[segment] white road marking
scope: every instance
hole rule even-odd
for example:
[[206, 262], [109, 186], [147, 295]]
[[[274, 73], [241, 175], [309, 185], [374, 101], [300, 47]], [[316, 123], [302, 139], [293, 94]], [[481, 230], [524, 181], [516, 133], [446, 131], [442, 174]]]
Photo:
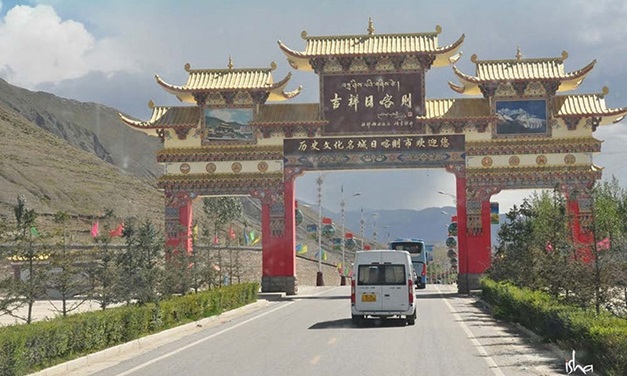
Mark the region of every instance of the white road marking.
[[443, 300], [448, 307], [450, 312], [452, 313], [455, 319], [460, 325], [478, 351], [486, 361], [489, 367], [496, 376], [506, 376], [500, 369], [491, 356], [489, 356], [483, 346], [479, 342], [476, 337], [466, 325], [463, 321], [461, 317], [454, 309], [447, 299], [445, 299], [440, 290], [437, 286], [435, 286], [438, 293], [442, 296]]
[[[159, 361], [174, 355], [206, 341], [250, 322], [264, 316], [289, 306], [297, 302], [296, 300], [290, 302], [266, 312], [259, 315], [246, 320], [233, 326], [196, 341], [187, 345], [153, 359], [128, 370], [122, 373], [118, 374], [118, 376], [126, 376], [131, 374], [134, 372], [144, 368]], [[324, 290], [317, 293], [310, 295], [315, 296], [321, 294], [326, 291], [331, 291], [329, 290]]]

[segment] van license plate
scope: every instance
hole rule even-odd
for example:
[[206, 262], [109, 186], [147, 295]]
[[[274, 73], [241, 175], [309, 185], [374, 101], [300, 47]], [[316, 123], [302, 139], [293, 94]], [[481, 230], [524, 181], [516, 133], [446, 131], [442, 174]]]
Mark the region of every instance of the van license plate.
[[376, 302], [376, 295], [374, 294], [363, 294], [361, 297], [362, 302]]

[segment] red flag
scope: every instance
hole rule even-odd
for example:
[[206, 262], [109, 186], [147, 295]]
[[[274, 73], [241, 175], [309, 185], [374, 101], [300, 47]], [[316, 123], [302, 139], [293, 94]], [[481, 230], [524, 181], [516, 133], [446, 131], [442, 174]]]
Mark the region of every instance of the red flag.
[[220, 243], [219, 240], [218, 236], [216, 235], [215, 235], [213, 240], [213, 244], [216, 245]]
[[95, 238], [96, 237], [99, 235], [99, 223], [97, 220], [93, 225], [91, 229], [91, 236]]
[[230, 239], [234, 240], [236, 237], [236, 235], [232, 227], [233, 226], [230, 226], [228, 232]]
[[109, 236], [114, 237], [121, 237], [123, 233], [124, 226], [123, 223], [120, 223], [115, 229], [109, 232]]

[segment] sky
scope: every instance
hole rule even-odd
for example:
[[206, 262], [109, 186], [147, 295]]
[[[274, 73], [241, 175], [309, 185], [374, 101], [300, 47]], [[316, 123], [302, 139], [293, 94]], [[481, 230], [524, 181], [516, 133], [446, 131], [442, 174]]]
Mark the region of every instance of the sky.
[[[604, 85], [610, 88], [606, 103], [610, 108], [627, 107], [627, 42], [627, 0], [528, 0], [515, 2], [498, 0], [409, 1], [331, 0], [304, 1], [292, 0], [170, 0], [41, 0], [28, 1], [2, 1], [0, 12], [0, 77], [12, 84], [32, 90], [49, 92], [62, 97], [111, 106], [132, 117], [147, 120], [151, 113], [147, 103], [152, 99], [156, 105], [173, 106], [182, 104], [158, 85], [154, 77], [157, 73], [168, 83], [183, 85], [188, 77], [183, 65], [190, 63], [192, 68], [226, 68], [230, 55], [236, 68], [262, 68], [277, 62], [274, 78], [277, 82], [289, 72], [293, 74], [287, 91], [302, 85], [304, 90], [291, 103], [319, 102], [318, 77], [312, 72], [292, 71], [277, 44], [278, 39], [296, 51], [304, 51], [305, 44], [300, 35], [304, 29], [310, 36], [366, 34], [369, 16], [373, 18], [376, 34], [431, 32], [440, 24], [439, 46], [449, 45], [464, 34], [463, 56], [455, 65], [465, 73], [475, 74], [469, 57], [476, 53], [479, 59], [513, 59], [518, 45], [525, 58], [558, 57], [564, 49], [570, 54], [564, 65], [567, 72], [572, 72], [597, 59], [595, 68], [575, 93], [600, 93]], [[456, 178], [440, 169], [338, 172], [325, 174], [322, 189], [322, 206], [339, 211], [340, 191], [343, 185], [347, 210], [416, 209], [453, 205]], [[604, 180], [616, 175], [622, 186], [627, 187], [627, 152], [623, 146], [627, 137], [627, 120], [618, 124], [600, 127], [593, 136], [603, 141], [602, 152], [594, 157], [594, 163], [604, 168]], [[447, 81], [458, 82], [450, 66], [428, 70], [426, 81], [426, 98], [452, 98], [460, 96], [448, 87]], [[296, 180], [297, 199], [312, 203], [317, 201], [316, 173], [311, 171]], [[493, 195], [503, 213], [529, 195], [531, 191], [512, 190]]]

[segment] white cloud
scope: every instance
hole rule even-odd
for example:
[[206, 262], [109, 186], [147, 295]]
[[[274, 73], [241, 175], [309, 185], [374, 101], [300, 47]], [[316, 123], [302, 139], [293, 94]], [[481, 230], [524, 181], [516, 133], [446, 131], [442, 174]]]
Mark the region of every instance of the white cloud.
[[16, 6], [9, 10], [0, 25], [0, 50], [4, 52], [0, 57], [0, 75], [13, 84], [28, 88], [35, 88], [39, 83], [50, 82], [55, 83], [63, 80], [82, 77], [92, 70], [110, 73], [131, 67], [116, 50], [115, 44], [105, 39], [97, 41], [82, 23], [71, 20], [62, 20], [53, 7], [46, 5], [38, 5], [34, 7], [26, 6]]

